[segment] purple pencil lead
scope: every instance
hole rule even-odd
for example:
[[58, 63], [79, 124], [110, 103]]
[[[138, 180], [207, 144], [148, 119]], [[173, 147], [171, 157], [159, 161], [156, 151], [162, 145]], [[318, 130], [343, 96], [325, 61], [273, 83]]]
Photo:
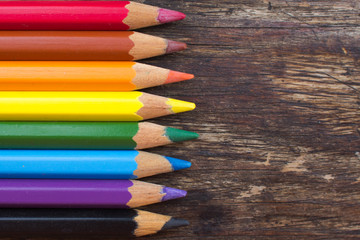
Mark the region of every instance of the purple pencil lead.
[[162, 201], [165, 201], [180, 198], [185, 197], [187, 194], [187, 192], [183, 190], [168, 187], [164, 187], [163, 189], [163, 193], [165, 193], [165, 196], [163, 196]]

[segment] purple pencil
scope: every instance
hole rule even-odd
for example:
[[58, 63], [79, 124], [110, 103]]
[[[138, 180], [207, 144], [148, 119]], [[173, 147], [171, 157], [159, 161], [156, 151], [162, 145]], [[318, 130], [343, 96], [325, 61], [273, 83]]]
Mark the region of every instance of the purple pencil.
[[186, 191], [133, 180], [54, 180], [22, 179], [0, 179], [0, 207], [5, 208], [9, 207], [14, 208], [133, 208], [182, 197], [186, 196]]

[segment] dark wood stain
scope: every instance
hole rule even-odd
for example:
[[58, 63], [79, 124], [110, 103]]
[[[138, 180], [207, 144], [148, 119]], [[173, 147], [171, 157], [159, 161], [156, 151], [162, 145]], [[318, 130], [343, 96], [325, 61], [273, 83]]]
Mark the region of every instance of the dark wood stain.
[[144, 179], [151, 182], [189, 190], [187, 198], [141, 208], [146, 210], [188, 219], [190, 226], [165, 232], [146, 239], [323, 239], [360, 239], [360, 31], [359, 0], [330, 1], [266, 0], [191, 0], [173, 1], [145, 0], [140, 2], [186, 12], [189, 17], [185, 21], [139, 30], [142, 32], [189, 43], [189, 49], [180, 53], [150, 59], [141, 62], [196, 74], [195, 80], [150, 89], [145, 92], [196, 102], [198, 108], [193, 112], [156, 119], [151, 122], [196, 131], [201, 135], [200, 140], [151, 149], [151, 152], [190, 160], [193, 164], [192, 169]]
[[201, 134], [201, 140], [155, 149], [151, 151], [191, 160], [194, 166], [187, 171], [150, 178], [151, 182], [172, 184], [189, 190], [188, 198], [172, 203], [150, 206], [146, 209], [187, 217], [191, 223], [189, 227], [152, 237], [149, 239], [360, 239], [359, 195], [360, 173], [360, 80], [359, 76], [360, 38], [359, 2], [355, 1], [237, 1], [233, 0], [217, 1], [175, 1], [160, 2], [155, 0], [144, 2], [180, 10], [188, 14], [188, 20], [164, 26], [141, 30], [145, 32], [189, 42], [189, 49], [182, 53], [151, 59], [144, 62], [194, 73], [197, 77], [193, 81], [147, 90], [150, 92], [196, 102], [198, 107], [194, 112], [158, 119], [155, 122], [197, 131]]

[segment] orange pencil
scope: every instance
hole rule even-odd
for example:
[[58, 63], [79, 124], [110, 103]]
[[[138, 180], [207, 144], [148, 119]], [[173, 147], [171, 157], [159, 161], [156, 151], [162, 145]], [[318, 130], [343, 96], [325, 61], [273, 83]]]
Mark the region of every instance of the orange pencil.
[[124, 61], [28, 61], [0, 61], [0, 91], [130, 91], [186, 80], [193, 78], [193, 75], [139, 63]]

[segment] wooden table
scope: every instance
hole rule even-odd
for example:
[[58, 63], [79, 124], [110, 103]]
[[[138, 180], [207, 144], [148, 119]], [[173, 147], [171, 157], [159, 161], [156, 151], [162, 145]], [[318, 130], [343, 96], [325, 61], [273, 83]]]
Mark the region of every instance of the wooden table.
[[146, 239], [360, 239], [360, 27], [360, 2], [356, 0], [333, 1], [329, 0], [313, 1], [221, 0], [191, 0], [175, 1], [147, 0], [142, 2], [185, 12], [189, 16], [185, 21], [142, 30], [142, 32], [187, 42], [190, 48], [185, 52], [152, 59], [142, 62], [196, 74], [196, 80], [146, 90], [148, 92], [196, 102], [199, 107], [193, 112], [158, 119], [154, 122], [200, 132], [200, 140], [154, 149], [150, 151], [193, 161], [193, 166], [190, 170], [153, 177], [145, 180], [188, 190], [190, 194], [184, 199], [151, 206], [142, 209], [189, 219], [191, 226], [174, 230]]

